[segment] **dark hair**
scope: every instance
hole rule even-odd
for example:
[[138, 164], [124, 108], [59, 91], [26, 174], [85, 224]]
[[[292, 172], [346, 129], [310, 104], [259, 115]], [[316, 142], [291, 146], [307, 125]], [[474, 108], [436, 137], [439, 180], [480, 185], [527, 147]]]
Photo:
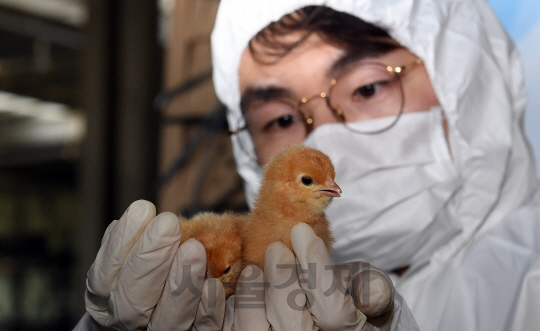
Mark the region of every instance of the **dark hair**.
[[[387, 53], [392, 50], [402, 47], [383, 29], [352, 15], [334, 10], [325, 6], [307, 6], [282, 17], [279, 21], [273, 22], [259, 32], [249, 43], [250, 52], [257, 61], [264, 62], [261, 55], [273, 57], [277, 61], [287, 54], [304, 41], [313, 33], [317, 34], [321, 39], [330, 44], [343, 49], [349, 53], [359, 57], [373, 57]], [[294, 32], [304, 32], [296, 41], [285, 40], [282, 37]], [[252, 47], [254, 41], [262, 47]]]

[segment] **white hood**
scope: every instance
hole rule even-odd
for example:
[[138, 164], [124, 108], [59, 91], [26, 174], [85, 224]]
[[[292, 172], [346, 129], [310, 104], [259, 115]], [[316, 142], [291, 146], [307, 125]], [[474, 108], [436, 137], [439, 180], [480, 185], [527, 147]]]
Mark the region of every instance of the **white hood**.
[[[457, 198], [458, 211], [457, 220], [462, 226], [462, 233], [434, 254], [433, 258], [445, 260], [459, 251], [470, 239], [496, 225], [509, 213], [530, 199], [537, 188], [534, 162], [529, 144], [525, 136], [522, 123], [526, 99], [521, 63], [516, 49], [491, 9], [483, 0], [310, 0], [222, 0], [212, 36], [212, 52], [214, 68], [214, 83], [219, 99], [229, 108], [228, 119], [232, 127], [237, 127], [241, 117], [238, 69], [240, 58], [250, 39], [266, 25], [299, 8], [309, 5], [323, 4], [336, 10], [349, 13], [386, 29], [391, 36], [422, 59], [449, 124], [449, 140], [455, 164], [465, 183]], [[238, 170], [244, 181], [250, 205], [256, 196], [262, 171], [255, 161], [248, 158], [233, 138], [233, 147]]]

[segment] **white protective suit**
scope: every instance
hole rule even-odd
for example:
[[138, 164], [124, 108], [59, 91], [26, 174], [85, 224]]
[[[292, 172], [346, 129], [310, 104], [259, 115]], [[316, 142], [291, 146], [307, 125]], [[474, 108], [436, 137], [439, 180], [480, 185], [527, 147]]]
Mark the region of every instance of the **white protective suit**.
[[[453, 163], [462, 181], [461, 187], [453, 198], [452, 222], [457, 225], [459, 231], [452, 233], [450, 239], [433, 248], [427, 258], [411, 266], [403, 276], [393, 278], [397, 290], [406, 300], [422, 330], [527, 330], [540, 329], [540, 198], [532, 153], [522, 125], [526, 99], [522, 69], [517, 50], [485, 0], [222, 0], [212, 38], [215, 88], [219, 97], [229, 109], [228, 120], [233, 127], [237, 126], [241, 117], [238, 69], [240, 58], [250, 39], [269, 23], [303, 6], [323, 4], [336, 10], [346, 12], [386, 29], [391, 36], [422, 59], [448, 122], [449, 140]], [[246, 155], [233, 138], [233, 145], [238, 171], [244, 180], [249, 203], [255, 200], [261, 175], [260, 166]], [[375, 252], [386, 248], [386, 243], [380, 239], [369, 248]], [[334, 212], [330, 204], [328, 212], [331, 223], [335, 223]], [[341, 215], [346, 215], [348, 210], [340, 210]]]

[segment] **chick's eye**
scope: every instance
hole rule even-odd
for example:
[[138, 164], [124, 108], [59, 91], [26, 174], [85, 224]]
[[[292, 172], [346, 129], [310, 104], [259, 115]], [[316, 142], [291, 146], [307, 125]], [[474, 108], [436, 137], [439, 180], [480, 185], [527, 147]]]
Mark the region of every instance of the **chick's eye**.
[[313, 179], [310, 177], [305, 176], [301, 178], [302, 183], [307, 186], [311, 185], [312, 183], [313, 185]]
[[223, 274], [228, 274], [226, 273], [230, 272], [231, 268], [231, 266], [227, 267], [223, 272]]

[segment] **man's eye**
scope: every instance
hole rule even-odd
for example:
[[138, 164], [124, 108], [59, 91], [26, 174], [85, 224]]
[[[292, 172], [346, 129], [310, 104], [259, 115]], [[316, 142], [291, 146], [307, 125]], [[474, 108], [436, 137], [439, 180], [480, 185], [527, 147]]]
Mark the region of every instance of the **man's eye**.
[[299, 119], [295, 116], [289, 114], [285, 114], [285, 115], [275, 119], [268, 123], [265, 127], [265, 129], [273, 129], [271, 128], [285, 129], [290, 127], [295, 124], [298, 120]]
[[361, 101], [361, 99], [368, 99], [373, 97], [379, 90], [385, 86], [388, 82], [384, 81], [379, 81], [381, 82], [376, 82], [364, 85], [359, 87], [354, 91], [353, 100], [356, 101]]

